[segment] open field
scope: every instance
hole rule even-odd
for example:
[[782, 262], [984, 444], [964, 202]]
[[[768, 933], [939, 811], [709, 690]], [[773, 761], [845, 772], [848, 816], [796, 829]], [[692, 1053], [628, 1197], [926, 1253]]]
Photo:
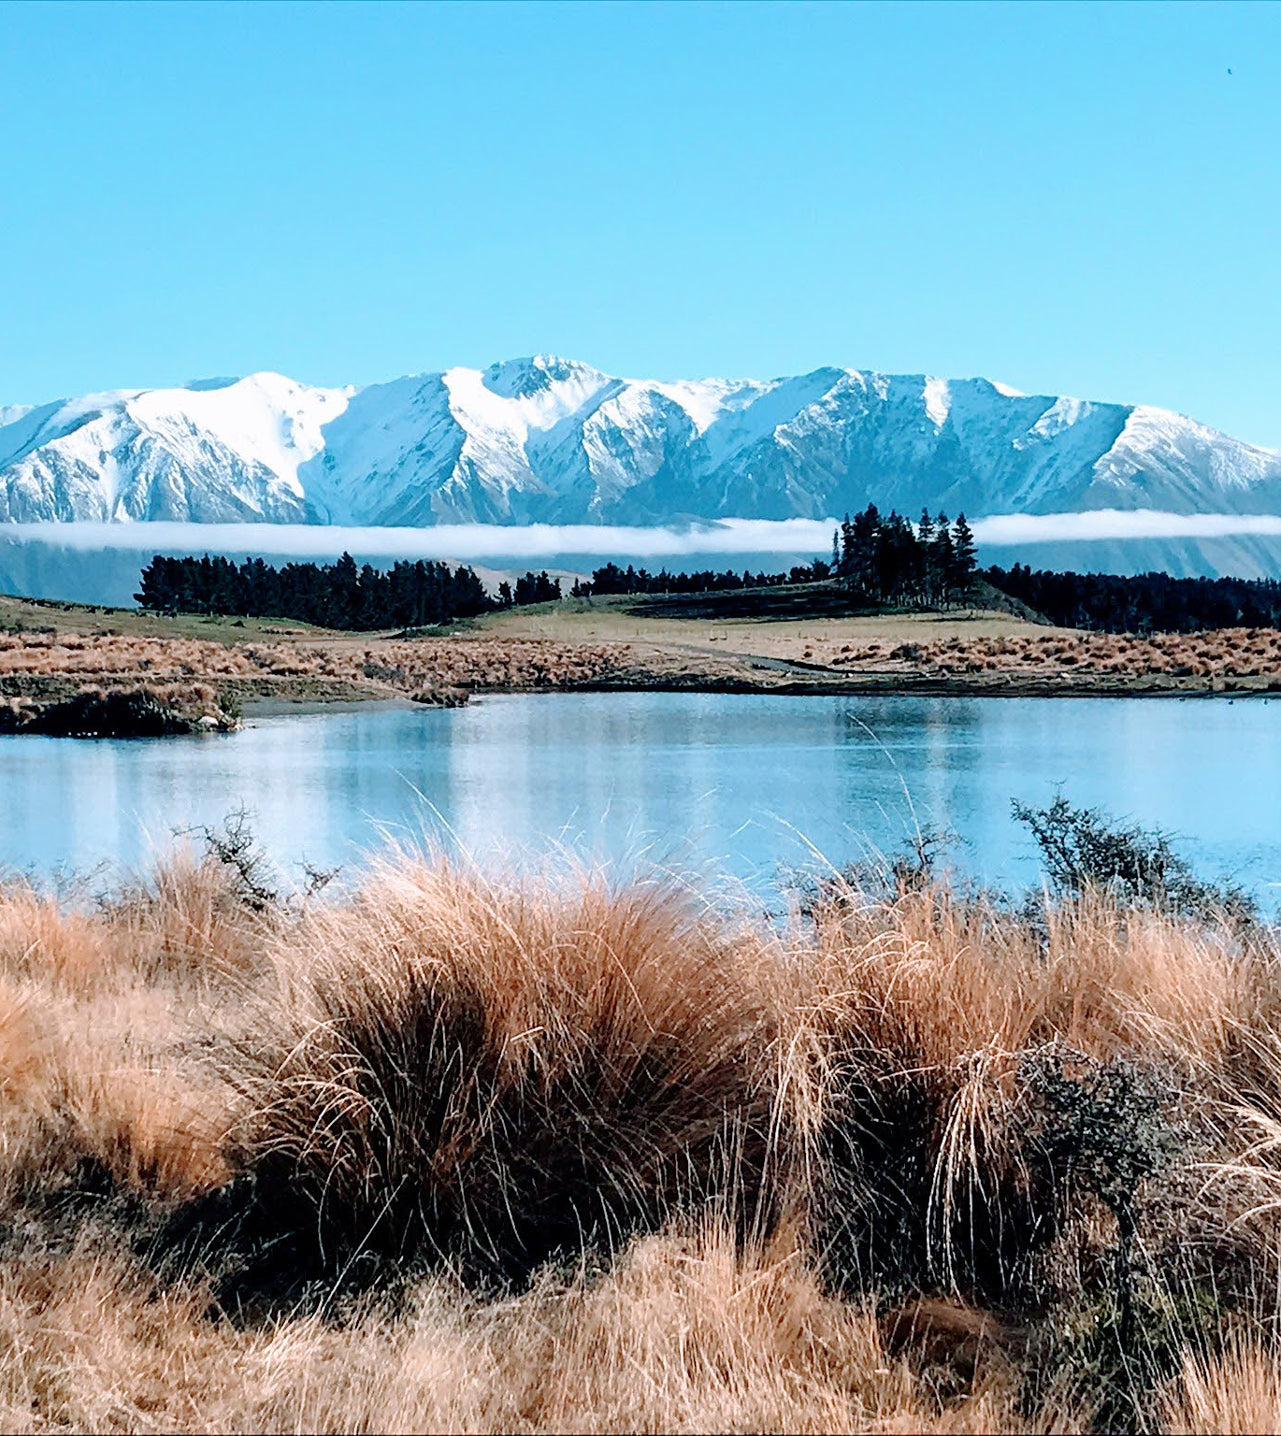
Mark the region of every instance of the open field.
[[302, 638], [327, 632], [292, 620], [211, 616], [191, 614], [163, 617], [137, 609], [85, 605], [53, 600], [36, 600], [0, 594], [0, 631], [130, 637], [186, 637], [226, 643], [242, 642], [254, 638]]
[[876, 640], [902, 642], [923, 633], [943, 641], [959, 636], [989, 637], [1028, 632], [1056, 632], [1003, 611], [968, 610], [952, 615], [913, 613], [743, 617], [732, 604], [708, 605], [695, 616], [687, 611], [698, 606], [679, 602], [611, 597], [582, 600], [569, 599], [491, 614], [475, 621], [478, 628], [495, 636], [552, 638], [558, 641], [640, 643], [698, 648], [724, 644], [724, 651], [776, 658], [797, 658], [806, 647]]
[[1271, 933], [1218, 913], [1168, 917], [1089, 893], [1019, 912], [910, 881], [884, 892], [828, 883], [782, 927], [653, 881], [624, 889], [561, 870], [522, 882], [394, 861], [350, 895], [279, 901], [257, 883], [245, 849], [178, 857], [97, 905], [59, 904], [19, 883], [0, 887], [0, 1410], [3, 1430], [796, 1430], [801, 1431], [1276, 1430], [1281, 1418], [1277, 1338], [1281, 1244], [1281, 956]]

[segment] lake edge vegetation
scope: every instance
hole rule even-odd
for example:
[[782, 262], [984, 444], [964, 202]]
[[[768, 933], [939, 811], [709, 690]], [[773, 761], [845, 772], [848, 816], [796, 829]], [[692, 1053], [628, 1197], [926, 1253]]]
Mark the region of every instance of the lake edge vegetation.
[[436, 860], [389, 859], [342, 893], [320, 881], [289, 897], [266, 876], [243, 829], [99, 897], [49, 895], [17, 879], [0, 885], [0, 1319], [0, 1425], [9, 1430], [916, 1430], [935, 1431], [1275, 1429], [1281, 1410], [1276, 1322], [1281, 1253], [1281, 964], [1275, 932], [1223, 890], [1190, 881], [1159, 836], [1118, 829], [1064, 804], [1026, 814], [1058, 859], [1048, 892], [1019, 903], [949, 885], [919, 857], [799, 888], [783, 921], [643, 875], [626, 883], [566, 868], [517, 879]]

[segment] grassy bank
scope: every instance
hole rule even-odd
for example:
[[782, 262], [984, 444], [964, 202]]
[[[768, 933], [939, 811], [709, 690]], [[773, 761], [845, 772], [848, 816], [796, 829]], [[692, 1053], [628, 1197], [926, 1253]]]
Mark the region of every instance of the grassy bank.
[[103, 903], [59, 903], [18, 883], [0, 890], [0, 1420], [5, 1429], [797, 1430], [1274, 1429], [1281, 1420], [1277, 1346], [1281, 1104], [1281, 963], [1273, 935], [1240, 913], [1163, 914], [1090, 892], [1016, 909], [911, 880], [872, 894], [835, 879], [800, 895], [787, 925], [709, 905], [661, 880], [621, 888], [573, 872], [502, 882], [440, 864], [392, 863], [340, 898], [275, 899], [236, 845], [178, 858]]
[[136, 615], [117, 629], [89, 611], [51, 606], [59, 624], [0, 623], [0, 704], [12, 711], [0, 721], [11, 728], [30, 721], [45, 707], [85, 695], [145, 689], [198, 720], [257, 702], [342, 702], [394, 698], [453, 704], [477, 693], [583, 690], [667, 690], [820, 694], [915, 693], [1000, 696], [1261, 693], [1281, 692], [1281, 632], [1261, 629], [1134, 637], [1057, 630], [999, 613], [711, 620], [652, 616], [654, 605], [629, 599], [539, 605], [494, 616], [467, 630], [411, 634], [332, 634], [260, 624], [260, 639], [226, 620]]

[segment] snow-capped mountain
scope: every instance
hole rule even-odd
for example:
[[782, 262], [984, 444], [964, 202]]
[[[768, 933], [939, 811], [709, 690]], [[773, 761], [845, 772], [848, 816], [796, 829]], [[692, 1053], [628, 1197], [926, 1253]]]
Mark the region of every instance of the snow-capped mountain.
[[539, 355], [478, 370], [460, 368], [363, 387], [320, 388], [268, 373], [166, 389], [113, 391], [31, 408], [0, 408], [0, 521], [106, 521], [271, 522], [427, 526], [452, 522], [664, 525], [685, 520], [822, 518], [858, 509], [870, 501], [915, 515], [923, 506], [971, 515], [1068, 513], [1105, 509], [1194, 513], [1281, 514], [1281, 454], [1238, 441], [1166, 410], [1025, 394], [984, 379], [953, 380], [826, 368], [793, 379], [660, 382], [616, 379], [577, 362]]

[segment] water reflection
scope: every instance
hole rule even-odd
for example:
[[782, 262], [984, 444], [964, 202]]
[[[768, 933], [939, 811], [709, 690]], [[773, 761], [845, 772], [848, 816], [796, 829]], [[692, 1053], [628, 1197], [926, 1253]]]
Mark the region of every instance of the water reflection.
[[142, 864], [180, 828], [217, 823], [231, 809], [247, 807], [263, 843], [281, 864], [351, 865], [385, 839], [447, 838], [487, 861], [499, 852], [564, 844], [592, 859], [649, 856], [681, 866], [709, 863], [747, 879], [769, 878], [780, 864], [805, 861], [815, 848], [836, 864], [898, 847], [917, 825], [949, 827], [964, 839], [959, 865], [984, 881], [1015, 886], [1035, 879], [1028, 840], [1010, 819], [1009, 800], [1046, 801], [1060, 785], [1071, 798], [1176, 831], [1207, 876], [1235, 873], [1266, 897], [1281, 871], [1281, 747], [1275, 740], [1281, 705], [1264, 700], [1053, 700], [877, 697], [854, 699], [682, 694], [498, 696], [456, 711], [377, 707], [260, 720], [233, 737], [125, 743], [0, 737], [0, 864], [48, 873], [63, 865]]

